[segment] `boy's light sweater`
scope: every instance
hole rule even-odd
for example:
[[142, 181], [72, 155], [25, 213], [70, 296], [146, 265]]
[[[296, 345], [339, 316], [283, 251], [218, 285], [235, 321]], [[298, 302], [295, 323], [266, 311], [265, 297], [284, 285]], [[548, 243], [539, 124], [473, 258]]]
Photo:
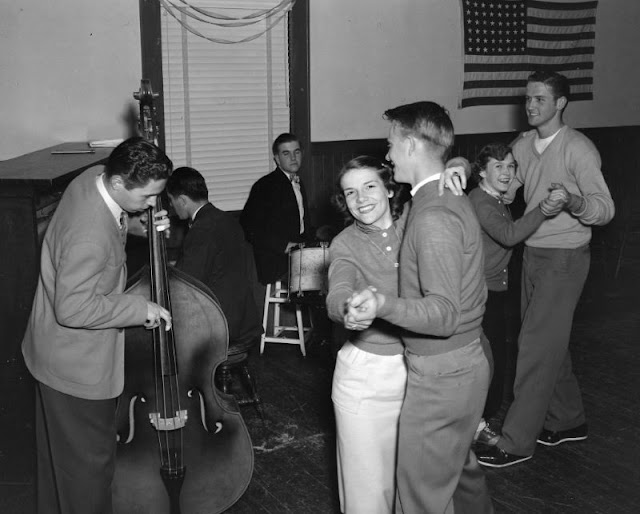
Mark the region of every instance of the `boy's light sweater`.
[[524, 185], [524, 198], [527, 204], [525, 213], [536, 208], [541, 201], [548, 196], [552, 183], [562, 183], [569, 192], [583, 197], [584, 201], [582, 208], [577, 212], [571, 213], [564, 211], [542, 223], [538, 230], [527, 239], [526, 244], [533, 247], [550, 248], [577, 248], [590, 242], [591, 236], [591, 225], [604, 225], [613, 218], [615, 211], [614, 203], [601, 171], [601, 159], [596, 147], [588, 138], [578, 131], [564, 125], [548, 147], [540, 154], [535, 148], [536, 131], [532, 130], [522, 134], [512, 145], [514, 157], [518, 163], [516, 177], [505, 196], [506, 201], [512, 200], [518, 187]]

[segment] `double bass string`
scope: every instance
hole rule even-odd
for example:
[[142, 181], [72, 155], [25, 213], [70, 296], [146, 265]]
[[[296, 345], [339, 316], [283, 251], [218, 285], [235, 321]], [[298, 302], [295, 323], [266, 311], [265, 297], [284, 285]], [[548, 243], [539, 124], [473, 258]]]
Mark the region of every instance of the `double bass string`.
[[[173, 328], [164, 334], [170, 340], [169, 344], [165, 345], [165, 349], [168, 353], [167, 358], [171, 361], [169, 380], [169, 391], [171, 414], [178, 422], [182, 409], [179, 391], [179, 377], [178, 362]], [[163, 276], [164, 292], [164, 306], [172, 313], [168, 272], [166, 264], [166, 245], [164, 237], [158, 236], [159, 248], [159, 255], [163, 262], [163, 264], [160, 269]], [[174, 451], [171, 456], [175, 458], [174, 472], [178, 472], [183, 469], [184, 464], [183, 459], [183, 452], [184, 444], [182, 428], [174, 428], [171, 432], [171, 437], [173, 444]], [[158, 209], [162, 210], [161, 201], [158, 198]]]
[[[156, 405], [158, 446], [160, 453], [161, 468], [171, 475], [178, 473], [182, 460], [181, 456], [182, 440], [178, 438], [174, 424], [177, 420], [177, 414], [179, 410], [179, 391], [177, 381], [177, 369], [173, 331], [165, 331], [165, 327], [161, 324], [153, 330], [155, 362]], [[151, 294], [152, 300], [171, 311], [169, 301], [168, 279], [164, 255], [164, 241], [157, 231], [152, 230], [150, 244], [151, 278]], [[162, 209], [159, 200], [156, 209], [150, 208], [148, 216], [150, 229], [152, 229], [156, 211]]]

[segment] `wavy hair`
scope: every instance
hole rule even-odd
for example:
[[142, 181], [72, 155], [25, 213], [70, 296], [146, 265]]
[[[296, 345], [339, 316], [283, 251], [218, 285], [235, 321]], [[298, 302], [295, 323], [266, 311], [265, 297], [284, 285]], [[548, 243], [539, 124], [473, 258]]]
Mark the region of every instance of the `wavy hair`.
[[141, 137], [132, 137], [119, 144], [109, 155], [105, 168], [105, 175], [109, 177], [120, 175], [127, 190], [145, 186], [152, 180], [167, 180], [173, 169], [173, 165], [171, 161], [162, 150], [152, 143]]
[[482, 181], [482, 177], [480, 176], [480, 172], [485, 171], [488, 163], [491, 158], [500, 161], [504, 160], [509, 154], [513, 154], [513, 151], [511, 147], [503, 143], [492, 143], [483, 147], [478, 154], [474, 162], [471, 166], [472, 176], [478, 184]]
[[341, 181], [345, 174], [353, 170], [362, 169], [371, 169], [376, 172], [382, 181], [384, 186], [389, 192], [393, 192], [393, 196], [389, 200], [391, 214], [394, 221], [398, 219], [402, 213], [407, 198], [408, 190], [406, 184], [399, 184], [394, 181], [392, 171], [389, 165], [380, 159], [372, 156], [362, 155], [352, 159], [343, 166], [337, 176], [335, 190], [336, 191], [331, 200], [333, 204], [343, 217], [345, 226], [354, 222], [354, 218], [349, 211], [341, 185]]

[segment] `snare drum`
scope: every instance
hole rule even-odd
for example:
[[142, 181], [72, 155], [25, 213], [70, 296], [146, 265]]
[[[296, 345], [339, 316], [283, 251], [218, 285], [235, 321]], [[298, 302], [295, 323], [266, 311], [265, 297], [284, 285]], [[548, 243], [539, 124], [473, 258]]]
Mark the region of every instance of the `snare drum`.
[[309, 244], [301, 243], [293, 247], [289, 252], [289, 296], [296, 296], [301, 297], [307, 295], [315, 296], [320, 295], [326, 295], [328, 290], [328, 266], [329, 262], [328, 247], [328, 243], [322, 242], [315, 244]]

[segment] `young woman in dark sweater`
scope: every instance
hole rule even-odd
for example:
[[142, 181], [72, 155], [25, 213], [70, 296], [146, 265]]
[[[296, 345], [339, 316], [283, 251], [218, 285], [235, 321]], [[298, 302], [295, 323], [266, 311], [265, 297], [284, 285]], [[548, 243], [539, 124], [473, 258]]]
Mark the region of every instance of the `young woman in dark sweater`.
[[517, 165], [510, 147], [501, 143], [493, 143], [482, 148], [472, 166], [472, 174], [478, 186], [469, 193], [469, 197], [475, 210], [482, 229], [485, 274], [488, 291], [488, 297], [482, 325], [485, 334], [490, 342], [494, 364], [493, 374], [483, 414], [485, 420], [490, 423], [478, 434], [478, 441], [487, 444], [495, 443], [499, 436], [499, 421], [495, 419], [499, 412], [505, 392], [505, 377], [507, 365], [506, 318], [506, 307], [508, 284], [508, 265], [515, 245], [525, 240], [536, 231], [543, 221], [558, 213], [549, 209], [545, 202], [554, 198], [554, 193], [549, 193], [548, 198], [516, 221], [512, 217], [510, 211], [503, 198], [515, 176]]

